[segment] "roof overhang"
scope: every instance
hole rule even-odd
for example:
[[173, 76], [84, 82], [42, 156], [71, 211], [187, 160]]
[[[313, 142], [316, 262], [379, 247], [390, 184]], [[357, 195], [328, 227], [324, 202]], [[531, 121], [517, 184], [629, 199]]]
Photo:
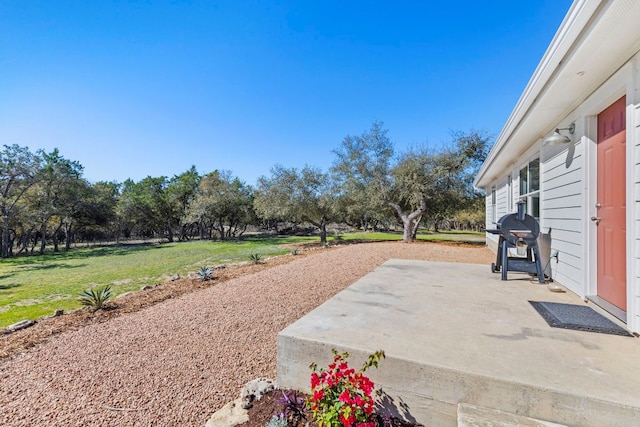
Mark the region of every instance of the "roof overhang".
[[640, 48], [640, 0], [575, 0], [494, 144], [474, 181], [476, 188], [487, 188], [521, 157], [526, 151], [551, 133], [562, 119], [566, 117], [617, 70], [625, 64]]

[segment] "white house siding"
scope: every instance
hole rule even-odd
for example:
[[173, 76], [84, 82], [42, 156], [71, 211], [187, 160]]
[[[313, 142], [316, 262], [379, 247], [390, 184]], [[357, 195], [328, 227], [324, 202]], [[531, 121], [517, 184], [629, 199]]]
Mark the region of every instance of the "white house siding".
[[[517, 170], [507, 171], [500, 179], [495, 182], [496, 191], [495, 222], [506, 214], [514, 212], [513, 204], [518, 199], [518, 181]], [[495, 229], [496, 225], [493, 219], [493, 213], [494, 207], [492, 203], [492, 196], [491, 192], [492, 187], [489, 187], [486, 193], [486, 229]], [[487, 234], [487, 243], [490, 248], [495, 251], [497, 250], [498, 236], [491, 234]], [[511, 202], [512, 206], [509, 206], [509, 193], [508, 176], [512, 176], [511, 195]]]
[[506, 176], [503, 180], [502, 178], [497, 188], [497, 204], [496, 208], [497, 218], [498, 219], [505, 215], [507, 213], [507, 187]]
[[[585, 243], [582, 232], [583, 227], [582, 212], [584, 203], [582, 178], [583, 160], [583, 146], [580, 142], [575, 145], [575, 150], [571, 162], [567, 162], [567, 150], [560, 147], [542, 147], [540, 155], [540, 217], [541, 233], [551, 233], [552, 249], [559, 252], [558, 261], [552, 260], [551, 268], [554, 279], [578, 294], [583, 295], [582, 283], [584, 259], [583, 255]], [[504, 172], [504, 176], [496, 181], [497, 194], [503, 197], [497, 197], [497, 211], [502, 215], [513, 212], [515, 208], [507, 206], [507, 176], [512, 175], [513, 202], [519, 199], [519, 169], [537, 157], [538, 150], [537, 145], [533, 152], [528, 153], [519, 160], [517, 167]], [[487, 228], [495, 228], [490, 222], [491, 209], [491, 193], [487, 197]], [[488, 234], [488, 239], [492, 240], [494, 251], [497, 246], [497, 236]]]
[[[550, 261], [554, 279], [579, 295], [584, 293], [582, 286], [584, 259], [584, 244], [582, 212], [584, 204], [584, 187], [582, 180], [584, 162], [583, 149], [585, 145], [579, 142], [574, 145], [575, 150], [571, 158], [567, 149], [560, 149], [556, 147], [543, 147], [541, 158], [541, 195], [540, 200], [541, 216], [540, 220], [542, 232], [551, 234], [552, 250], [558, 251], [558, 257]], [[572, 160], [567, 161], [568, 155]]]

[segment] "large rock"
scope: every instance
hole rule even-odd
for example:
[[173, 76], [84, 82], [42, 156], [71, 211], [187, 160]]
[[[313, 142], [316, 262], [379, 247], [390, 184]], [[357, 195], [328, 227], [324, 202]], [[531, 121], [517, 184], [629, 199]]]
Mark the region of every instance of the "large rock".
[[239, 398], [231, 402], [230, 402], [217, 411], [213, 415], [206, 424], [205, 427], [233, 427], [243, 423], [249, 421], [248, 410], [243, 408], [243, 398]]
[[241, 392], [241, 396], [240, 396], [243, 401], [243, 408], [247, 409], [252, 407], [252, 402], [255, 400], [260, 400], [263, 396], [269, 392], [274, 390], [276, 386], [274, 381], [269, 379], [263, 378], [258, 378], [253, 380], [246, 383]]
[[36, 322], [32, 320], [24, 320], [19, 322], [18, 322], [5, 328], [5, 333], [9, 333], [13, 332], [33, 326]]
[[239, 398], [227, 404], [213, 414], [204, 427], [232, 427], [249, 421], [248, 412], [248, 408], [252, 407], [252, 402], [256, 400], [260, 400], [263, 396], [276, 388], [276, 383], [272, 380], [264, 378], [259, 378], [248, 382], [242, 389]]

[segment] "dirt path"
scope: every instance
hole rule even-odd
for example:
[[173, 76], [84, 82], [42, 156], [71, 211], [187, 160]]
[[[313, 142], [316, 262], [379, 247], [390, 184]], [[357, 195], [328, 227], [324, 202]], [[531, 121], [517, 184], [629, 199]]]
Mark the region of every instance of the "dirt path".
[[244, 383], [256, 377], [275, 377], [276, 355], [276, 336], [279, 331], [390, 258], [417, 259], [490, 264], [493, 254], [486, 248], [433, 244], [371, 243], [333, 248], [248, 275], [97, 324], [61, 334], [50, 341], [0, 365], [0, 426], [203, 426], [213, 412], [236, 396]]

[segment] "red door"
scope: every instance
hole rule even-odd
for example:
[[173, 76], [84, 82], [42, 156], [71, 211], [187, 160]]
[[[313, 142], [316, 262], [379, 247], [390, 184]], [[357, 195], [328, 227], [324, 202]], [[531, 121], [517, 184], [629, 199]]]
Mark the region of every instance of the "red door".
[[624, 96], [598, 115], [597, 170], [597, 216], [600, 220], [597, 226], [597, 295], [625, 311], [626, 311], [626, 191], [626, 159], [626, 100]]

